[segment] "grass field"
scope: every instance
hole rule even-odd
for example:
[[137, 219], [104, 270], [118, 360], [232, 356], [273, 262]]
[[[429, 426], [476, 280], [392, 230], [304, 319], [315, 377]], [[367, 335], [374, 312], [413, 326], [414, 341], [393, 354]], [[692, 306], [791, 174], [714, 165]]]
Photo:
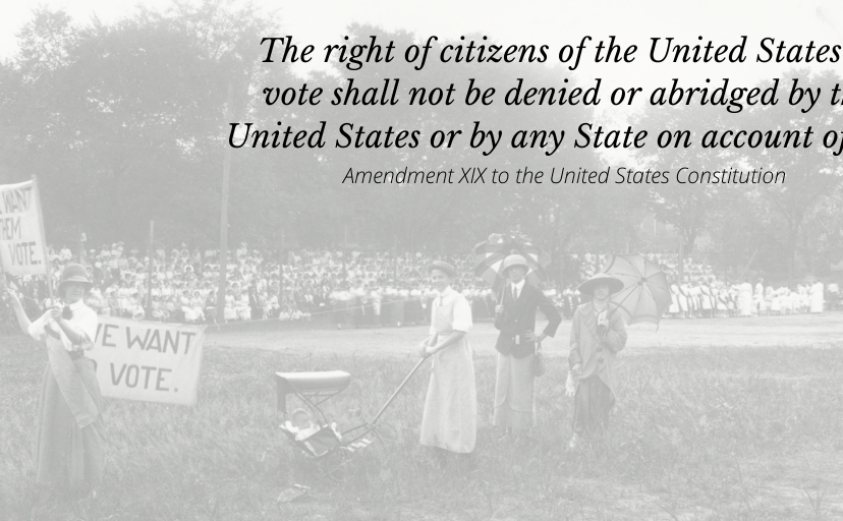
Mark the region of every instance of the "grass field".
[[[629, 347], [619, 358], [619, 394], [609, 441], [602, 449], [568, 453], [565, 448], [570, 432], [571, 400], [564, 397], [563, 354], [567, 345], [567, 324], [546, 348], [550, 356], [548, 373], [538, 382], [538, 424], [533, 439], [515, 443], [500, 439], [490, 422], [494, 377], [493, 328], [479, 323], [470, 336], [475, 349], [480, 418], [476, 470], [453, 466], [442, 471], [416, 441], [428, 371], [420, 371], [383, 418], [385, 439], [351, 458], [314, 464], [289, 445], [276, 429], [274, 371], [342, 369], [354, 375], [350, 388], [329, 402], [331, 415], [345, 428], [373, 415], [413, 365], [412, 348], [426, 333], [423, 327], [368, 331], [264, 331], [209, 332], [199, 404], [193, 408], [108, 400], [105, 412], [109, 442], [105, 483], [97, 500], [79, 502], [40, 493], [33, 481], [33, 447], [39, 380], [47, 359], [40, 346], [22, 337], [0, 337], [0, 520], [282, 520], [297, 519], [358, 520], [616, 519], [787, 520], [843, 519], [843, 314], [818, 316], [663, 322], [659, 333], [647, 328], [632, 329]], [[295, 482], [313, 487], [306, 501], [277, 502], [280, 493]]]

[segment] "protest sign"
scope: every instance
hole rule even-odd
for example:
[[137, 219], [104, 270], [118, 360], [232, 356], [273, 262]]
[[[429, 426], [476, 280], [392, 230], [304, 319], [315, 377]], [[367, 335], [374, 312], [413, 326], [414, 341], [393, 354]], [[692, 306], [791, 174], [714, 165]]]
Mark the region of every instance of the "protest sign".
[[15, 276], [28, 275], [46, 275], [48, 268], [42, 229], [40, 205], [35, 181], [31, 181], [0, 186], [0, 262], [5, 273]]
[[195, 406], [202, 362], [204, 327], [169, 323], [143, 322], [104, 316], [100, 320], [94, 344], [89, 356], [97, 362], [97, 378], [104, 397]]

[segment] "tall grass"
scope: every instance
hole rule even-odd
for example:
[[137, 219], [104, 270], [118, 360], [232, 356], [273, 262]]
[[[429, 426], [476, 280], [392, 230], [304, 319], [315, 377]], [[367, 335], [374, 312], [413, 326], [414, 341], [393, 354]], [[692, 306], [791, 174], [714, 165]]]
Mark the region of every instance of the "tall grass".
[[[193, 408], [109, 400], [105, 412], [108, 440], [106, 479], [97, 501], [75, 501], [40, 491], [34, 482], [33, 445], [39, 381], [46, 362], [44, 352], [26, 338], [0, 338], [0, 520], [84, 520], [429, 519], [831, 519], [843, 515], [843, 471], [832, 463], [843, 461], [843, 352], [833, 349], [786, 348], [696, 349], [620, 358], [618, 399], [609, 436], [574, 454], [565, 450], [570, 433], [571, 399], [565, 398], [562, 359], [550, 359], [548, 374], [538, 381], [538, 425], [530, 439], [506, 440], [491, 425], [495, 359], [487, 356], [476, 360], [480, 424], [474, 469], [457, 461], [441, 468], [416, 440], [429, 372], [423, 367], [383, 417], [383, 440], [356, 455], [312, 462], [278, 433], [273, 375], [275, 371], [344, 369], [354, 375], [350, 388], [325, 404], [328, 415], [344, 429], [372, 417], [414, 364], [414, 358], [373, 359], [348, 356], [290, 356], [278, 352], [208, 349], [198, 405]], [[310, 501], [287, 503], [275, 501], [282, 490], [296, 483], [311, 486]]]

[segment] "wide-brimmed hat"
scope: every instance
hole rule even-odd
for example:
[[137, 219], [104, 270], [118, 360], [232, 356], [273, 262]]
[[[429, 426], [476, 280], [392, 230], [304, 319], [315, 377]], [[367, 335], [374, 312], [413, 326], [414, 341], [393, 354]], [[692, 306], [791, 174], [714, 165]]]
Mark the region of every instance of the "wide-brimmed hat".
[[455, 268], [450, 264], [444, 261], [435, 261], [430, 264], [428, 268], [428, 272], [435, 270], [439, 270], [445, 273], [450, 277], [456, 277], [457, 273]]
[[521, 255], [517, 254], [511, 254], [504, 259], [501, 266], [501, 273], [505, 275], [508, 269], [515, 266], [520, 266], [524, 267], [529, 272], [529, 266], [527, 262], [526, 258]]
[[581, 294], [587, 295], [591, 295], [595, 287], [601, 284], [608, 284], [610, 293], [616, 293], [622, 290], [625, 284], [620, 280], [606, 273], [598, 273], [579, 285], [578, 290]]
[[86, 291], [90, 289], [93, 285], [92, 281], [89, 279], [89, 275], [85, 267], [79, 264], [67, 264], [64, 268], [61, 274], [58, 290], [61, 292], [66, 283], [78, 283], [86, 286]]

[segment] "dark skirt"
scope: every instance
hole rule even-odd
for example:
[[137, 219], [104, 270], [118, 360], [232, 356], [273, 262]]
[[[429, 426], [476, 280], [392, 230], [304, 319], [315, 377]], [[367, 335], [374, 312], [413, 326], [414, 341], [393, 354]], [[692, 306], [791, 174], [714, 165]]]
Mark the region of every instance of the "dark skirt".
[[[39, 421], [37, 443], [37, 480], [42, 483], [50, 484], [59, 489], [74, 493], [84, 492], [101, 484], [105, 449], [104, 429], [101, 413], [94, 423], [83, 428], [79, 427], [61, 392], [49, 366], [48, 365], [43, 378], [39, 412]], [[97, 407], [101, 411], [102, 400], [99, 386], [96, 379], [94, 362], [90, 359], [83, 357], [73, 361], [77, 371], [76, 376], [80, 378]]]
[[573, 433], [582, 436], [587, 436], [604, 431], [608, 428], [609, 412], [615, 400], [610, 388], [596, 375], [585, 379], [579, 383], [575, 396], [575, 405], [573, 421]]

